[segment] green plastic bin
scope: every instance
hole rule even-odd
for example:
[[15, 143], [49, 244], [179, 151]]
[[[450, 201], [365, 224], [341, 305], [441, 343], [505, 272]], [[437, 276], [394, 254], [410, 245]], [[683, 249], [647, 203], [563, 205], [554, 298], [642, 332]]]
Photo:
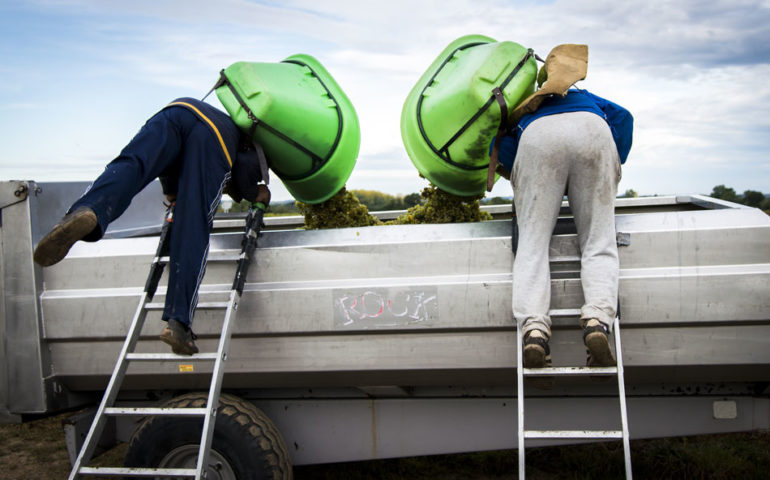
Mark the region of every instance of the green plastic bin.
[[468, 35], [455, 40], [441, 53], [419, 80], [406, 99], [401, 115], [401, 134], [407, 153], [420, 173], [441, 189], [459, 196], [470, 196], [485, 193], [489, 155], [489, 146], [500, 124], [500, 108], [491, 90], [500, 87], [510, 114], [514, 107], [534, 91], [537, 66], [533, 51], [511, 41], [497, 42], [491, 38], [479, 35]]
[[291, 56], [279, 63], [236, 62], [222, 71], [230, 85], [224, 84], [216, 89], [217, 96], [233, 120], [242, 130], [249, 132], [254, 123], [230, 88], [235, 90], [258, 121], [253, 131], [253, 137], [264, 149], [270, 168], [278, 176], [295, 199], [310, 204], [323, 202], [338, 192], [346, 183], [354, 167], [360, 144], [360, 130], [357, 115], [350, 101], [333, 78], [316, 59], [308, 55], [300, 54]]

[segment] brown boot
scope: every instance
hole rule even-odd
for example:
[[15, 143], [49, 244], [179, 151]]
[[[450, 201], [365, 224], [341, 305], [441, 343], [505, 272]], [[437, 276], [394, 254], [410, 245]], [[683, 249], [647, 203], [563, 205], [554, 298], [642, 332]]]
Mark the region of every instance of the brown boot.
[[168, 325], [162, 331], [160, 335], [160, 340], [172, 347], [172, 351], [177, 354], [192, 355], [199, 352], [199, 350], [194, 341], [197, 337], [189, 327], [174, 319], [168, 319]]
[[56, 264], [64, 258], [74, 243], [83, 238], [91, 232], [97, 227], [97, 217], [91, 208], [81, 207], [73, 212], [68, 214], [57, 224], [52, 229], [38, 244], [33, 255], [34, 261], [40, 265], [46, 267]]

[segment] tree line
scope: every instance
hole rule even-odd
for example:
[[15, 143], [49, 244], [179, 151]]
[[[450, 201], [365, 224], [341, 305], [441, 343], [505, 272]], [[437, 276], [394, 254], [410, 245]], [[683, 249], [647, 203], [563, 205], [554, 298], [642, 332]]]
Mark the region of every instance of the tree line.
[[[742, 194], [738, 194], [733, 188], [727, 187], [723, 183], [714, 187], [709, 195], [710, 197], [745, 205], [750, 207], [759, 208], [770, 215], [770, 196], [766, 195], [761, 192], [753, 190], [745, 190]], [[629, 189], [617, 197], [622, 198], [631, 198], [640, 197], [634, 189]]]
[[[349, 190], [352, 194], [356, 196], [361, 204], [365, 205], [369, 211], [406, 210], [417, 205], [424, 204], [426, 200], [418, 193], [412, 193], [405, 195], [395, 195], [373, 190]], [[709, 195], [715, 198], [737, 203], [752, 207], [759, 208], [770, 214], [770, 196], [754, 190], [745, 190], [742, 194], [738, 194], [734, 189], [721, 184], [714, 187]], [[267, 214], [278, 215], [299, 215], [300, 212], [294, 199], [289, 201], [275, 202], [271, 203]], [[478, 200], [481, 205], [487, 205], [510, 204], [513, 198], [497, 196]], [[248, 211], [249, 203], [245, 201], [238, 204], [234, 204], [229, 211], [234, 212]], [[625, 198], [639, 197], [638, 193], [632, 189], [628, 189], [618, 197]]]
[[770, 214], [770, 196], [767, 196], [761, 192], [753, 190], [746, 190], [741, 194], [737, 194], [735, 190], [722, 184], [721, 184], [714, 187], [710, 195], [711, 197], [741, 204], [751, 207], [759, 208]]

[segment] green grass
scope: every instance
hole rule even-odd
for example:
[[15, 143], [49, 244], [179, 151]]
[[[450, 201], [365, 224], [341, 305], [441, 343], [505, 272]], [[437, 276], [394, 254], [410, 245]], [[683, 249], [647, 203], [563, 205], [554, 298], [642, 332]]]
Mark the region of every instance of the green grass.
[[[770, 478], [770, 431], [631, 441], [634, 478], [639, 479], [737, 479], [746, 480]], [[413, 480], [492, 480], [515, 479], [518, 466], [516, 450], [419, 457], [294, 467], [296, 480]], [[0, 480], [41, 480], [66, 478], [70, 468], [61, 421], [71, 414], [63, 414], [21, 424], [0, 425]], [[620, 442], [601, 443], [527, 449], [527, 479], [624, 479], [623, 452]], [[94, 460], [94, 465], [116, 466], [121, 463], [127, 445], [121, 444]]]

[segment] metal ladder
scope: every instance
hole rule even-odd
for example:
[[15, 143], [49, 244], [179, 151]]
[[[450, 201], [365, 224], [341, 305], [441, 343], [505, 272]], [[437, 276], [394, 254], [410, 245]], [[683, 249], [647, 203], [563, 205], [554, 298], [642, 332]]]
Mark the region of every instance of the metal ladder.
[[[625, 474], [628, 480], [632, 480], [629, 434], [626, 405], [622, 353], [618, 316], [613, 322], [617, 367], [567, 367], [523, 368], [523, 351], [521, 325], [517, 321], [517, 357], [518, 435], [518, 479], [525, 479], [525, 439], [622, 439], [624, 451]], [[531, 376], [570, 376], [568, 375], [589, 376], [617, 376], [618, 393], [621, 421], [621, 430], [525, 430], [524, 393], [524, 377]]]
[[[161, 231], [159, 243], [146, 284], [106, 390], [84, 442], [71, 471], [69, 479], [73, 480], [82, 476], [157, 477], [194, 478], [198, 480], [206, 478], [206, 468], [212, 441], [219, 397], [235, 314], [244, 287], [249, 265], [255, 249], [266, 206], [260, 202], [252, 205], [246, 220], [240, 254], [236, 257], [224, 258], [238, 262], [235, 279], [227, 302], [211, 302], [198, 304], [198, 308], [226, 310], [217, 351], [213, 353], [200, 353], [189, 356], [170, 353], [134, 353], [148, 310], [163, 310], [163, 304], [150, 303], [154, 295], [165, 266], [168, 262], [169, 235], [173, 219], [173, 204], [168, 208]], [[156, 416], [195, 417], [204, 419], [196, 469], [169, 468], [88, 467], [88, 466], [109, 416]], [[114, 404], [130, 362], [161, 362], [174, 360], [195, 361], [213, 361], [214, 363], [206, 408], [115, 408]]]

